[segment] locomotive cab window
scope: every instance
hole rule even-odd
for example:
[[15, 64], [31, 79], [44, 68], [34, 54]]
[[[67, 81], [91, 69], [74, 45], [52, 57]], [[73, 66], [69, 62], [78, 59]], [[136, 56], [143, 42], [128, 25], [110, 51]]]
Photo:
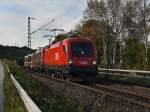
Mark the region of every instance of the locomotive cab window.
[[81, 43], [77, 42], [79, 43], [72, 43], [71, 45], [72, 55], [76, 57], [88, 57], [93, 56], [93, 47], [92, 43], [79, 42]]

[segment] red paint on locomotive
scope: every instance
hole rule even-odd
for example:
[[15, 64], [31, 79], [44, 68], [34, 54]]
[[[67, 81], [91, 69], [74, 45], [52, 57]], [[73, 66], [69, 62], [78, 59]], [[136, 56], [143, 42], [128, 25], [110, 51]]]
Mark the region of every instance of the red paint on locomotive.
[[59, 66], [63, 65], [67, 65], [67, 60], [68, 62], [67, 58], [67, 55], [65, 51], [64, 53], [64, 48], [65, 48], [64, 44], [61, 42], [54, 44], [51, 46], [44, 49], [44, 63], [43, 61], [44, 65], [50, 66], [48, 65], [52, 66], [53, 64], [54, 66], [57, 65], [61, 65]]
[[[96, 49], [95, 45], [92, 40], [86, 38], [76, 37], [72, 37], [70, 38], [64, 39], [63, 41], [56, 43], [44, 48], [44, 49], [39, 52], [35, 53], [32, 57], [32, 61], [33, 67], [42, 67], [50, 70], [56, 68], [54, 69], [62, 68], [60, 67], [64, 68], [64, 66], [66, 71], [67, 69], [67, 73], [78, 73], [82, 71], [90, 72], [93, 73], [97, 73], [96, 53]], [[60, 69], [58, 70], [62, 70], [64, 69]]]

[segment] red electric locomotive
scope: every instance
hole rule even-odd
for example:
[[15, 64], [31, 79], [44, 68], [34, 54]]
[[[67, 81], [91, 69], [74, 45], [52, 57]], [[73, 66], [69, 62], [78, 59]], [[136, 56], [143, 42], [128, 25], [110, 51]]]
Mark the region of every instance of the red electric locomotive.
[[[32, 54], [32, 62], [31, 64], [33, 69], [36, 69], [45, 70], [48, 72], [58, 72], [65, 73], [76, 76], [77, 75], [92, 76], [96, 76], [98, 71], [98, 68], [96, 60], [96, 49], [95, 45], [92, 40], [86, 38], [78, 37], [73, 37], [65, 39], [64, 40], [46, 47], [43, 49], [39, 51], [34, 54]], [[27, 59], [27, 56], [26, 57]]]

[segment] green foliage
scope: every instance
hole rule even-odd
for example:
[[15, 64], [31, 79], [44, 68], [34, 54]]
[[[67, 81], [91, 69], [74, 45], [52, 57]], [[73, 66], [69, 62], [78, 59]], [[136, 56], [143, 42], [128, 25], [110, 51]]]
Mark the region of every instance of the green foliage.
[[4, 100], [5, 100], [4, 104], [4, 108], [5, 112], [27, 112], [27, 111], [22, 101], [22, 99], [21, 99], [17, 90], [14, 86], [10, 78], [10, 72], [9, 74], [6, 68], [6, 64], [4, 67], [4, 74], [5, 72], [4, 81], [4, 93], [5, 95]]
[[133, 38], [129, 38], [131, 39], [126, 40], [126, 46], [123, 51], [124, 51], [123, 56], [123, 60], [125, 68], [132, 69], [142, 69], [144, 68], [145, 60], [145, 48], [143, 44], [138, 41], [138, 39]]
[[43, 112], [83, 112], [83, 108], [82, 104], [81, 104], [76, 100], [70, 97], [66, 97], [61, 94], [62, 93], [58, 93], [48, 90], [47, 88], [37, 81], [31, 78], [31, 76], [27, 75], [22, 69], [13, 62], [12, 64], [12, 62], [8, 65], [11, 65], [10, 68], [14, 75], [17, 80], [29, 95], [33, 100], [39, 107], [42, 111]]
[[22, 48], [11, 46], [4, 46], [0, 45], [0, 59], [3, 59], [16, 60], [18, 64], [23, 65], [24, 57], [26, 55], [30, 52], [28, 51], [34, 51], [29, 49], [30, 48], [24, 47], [20, 47]]
[[150, 70], [150, 45], [148, 48], [148, 52], [147, 56], [148, 58], [148, 62], [146, 66], [146, 69]]
[[55, 43], [63, 40], [69, 37], [68, 36], [67, 34], [60, 34], [55, 37], [55, 41], [52, 43]]
[[[110, 75], [109, 79], [110, 78], [112, 80], [116, 81], [117, 80], [118, 81], [125, 82], [136, 85], [145, 86], [150, 85], [150, 79], [146, 77], [145, 78], [143, 77], [136, 77], [130, 76], [116, 75]], [[105, 74], [102, 74], [98, 76], [105, 81], [106, 79], [106, 75]]]
[[79, 23], [75, 25], [73, 30], [70, 32], [74, 32], [79, 35], [82, 35], [82, 23], [79, 24]]

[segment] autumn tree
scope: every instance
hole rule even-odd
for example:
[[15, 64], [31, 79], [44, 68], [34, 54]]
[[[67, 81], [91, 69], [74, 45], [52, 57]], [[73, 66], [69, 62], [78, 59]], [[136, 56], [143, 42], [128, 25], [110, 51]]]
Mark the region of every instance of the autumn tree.
[[90, 36], [95, 42], [97, 46], [98, 52], [98, 57], [99, 63], [101, 66], [103, 62], [108, 65], [109, 68], [119, 68], [124, 67], [129, 69], [133, 68], [134, 69], [138, 68], [139, 69], [146, 69], [147, 64], [150, 63], [148, 57], [150, 53], [149, 54], [148, 36], [150, 32], [150, 1], [148, 0], [88, 0], [87, 5], [87, 7], [84, 13], [84, 16], [82, 24], [80, 28], [81, 33], [85, 35], [85, 34]]

